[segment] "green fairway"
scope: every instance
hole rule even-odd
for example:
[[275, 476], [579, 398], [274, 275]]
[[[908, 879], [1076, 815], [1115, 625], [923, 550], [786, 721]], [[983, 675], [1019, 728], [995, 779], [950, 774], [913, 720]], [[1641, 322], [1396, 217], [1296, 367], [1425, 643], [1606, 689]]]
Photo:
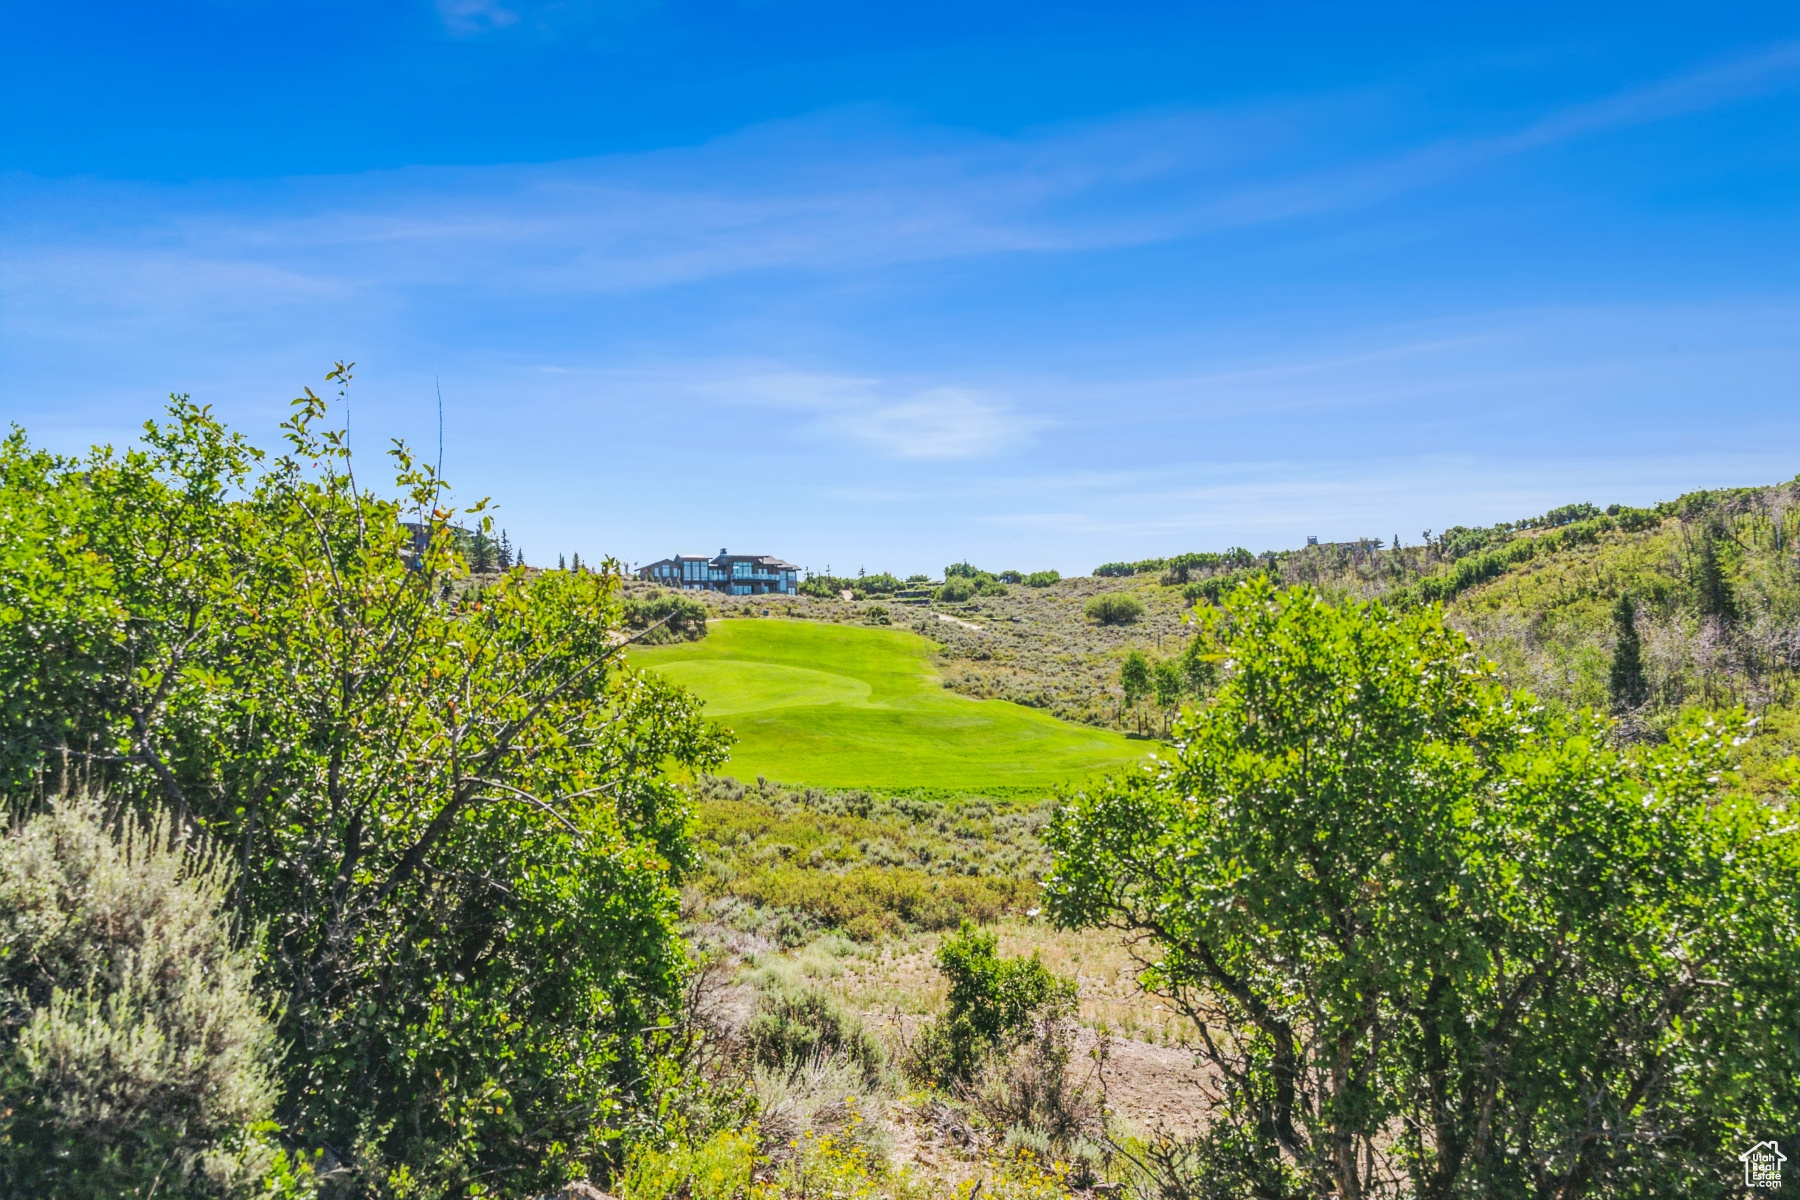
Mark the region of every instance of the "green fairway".
[[912, 632], [766, 617], [713, 621], [704, 641], [636, 649], [630, 660], [686, 687], [706, 702], [708, 715], [734, 731], [738, 739], [728, 770], [738, 777], [823, 786], [936, 787], [1048, 786], [1119, 768], [1141, 757], [1148, 747], [1112, 732], [1065, 723], [1038, 711], [1000, 700], [978, 701], [945, 690], [931, 666], [932, 644]]

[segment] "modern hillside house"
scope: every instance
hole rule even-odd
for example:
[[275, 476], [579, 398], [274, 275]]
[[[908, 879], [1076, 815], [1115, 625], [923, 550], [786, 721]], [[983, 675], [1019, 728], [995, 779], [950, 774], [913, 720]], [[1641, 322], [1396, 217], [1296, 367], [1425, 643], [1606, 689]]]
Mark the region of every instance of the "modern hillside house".
[[796, 594], [799, 567], [769, 555], [731, 554], [722, 548], [717, 556], [678, 555], [643, 566], [637, 572], [638, 578], [685, 590], [707, 590], [735, 595]]

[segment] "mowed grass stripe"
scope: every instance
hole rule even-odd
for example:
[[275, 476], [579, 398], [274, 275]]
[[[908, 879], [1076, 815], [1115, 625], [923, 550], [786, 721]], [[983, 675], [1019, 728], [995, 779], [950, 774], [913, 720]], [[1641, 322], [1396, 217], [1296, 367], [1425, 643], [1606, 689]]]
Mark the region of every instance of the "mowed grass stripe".
[[729, 772], [745, 779], [760, 775], [784, 783], [840, 787], [1047, 787], [1122, 768], [1143, 756], [1145, 745], [1109, 731], [1068, 724], [1041, 712], [1003, 701], [970, 699], [944, 689], [931, 664], [933, 644], [912, 632], [796, 620], [763, 618], [713, 621], [704, 641], [634, 650], [632, 664], [660, 672], [706, 701], [708, 714], [738, 735]]

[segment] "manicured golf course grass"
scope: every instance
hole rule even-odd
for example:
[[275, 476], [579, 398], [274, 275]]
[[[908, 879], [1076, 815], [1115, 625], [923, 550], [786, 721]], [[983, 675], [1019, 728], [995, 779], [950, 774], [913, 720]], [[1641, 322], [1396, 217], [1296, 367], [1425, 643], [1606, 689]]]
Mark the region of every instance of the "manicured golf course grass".
[[714, 620], [704, 641], [633, 650], [632, 665], [653, 669], [705, 700], [707, 714], [738, 736], [727, 772], [739, 778], [823, 786], [924, 787], [1046, 787], [1125, 767], [1150, 749], [1113, 732], [1065, 723], [1039, 711], [999, 700], [973, 700], [943, 688], [931, 664], [932, 644], [912, 632], [787, 619]]

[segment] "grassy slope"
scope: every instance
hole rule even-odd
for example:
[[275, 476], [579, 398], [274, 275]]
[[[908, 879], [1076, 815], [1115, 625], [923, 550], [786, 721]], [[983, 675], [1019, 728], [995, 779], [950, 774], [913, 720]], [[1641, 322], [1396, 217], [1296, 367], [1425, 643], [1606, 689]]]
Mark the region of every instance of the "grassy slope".
[[935, 645], [911, 632], [792, 620], [744, 619], [715, 621], [703, 641], [635, 650], [632, 663], [658, 671], [706, 700], [709, 712], [739, 737], [730, 768], [733, 775], [831, 787], [1046, 787], [1120, 768], [1141, 757], [1147, 747], [1110, 732], [1067, 724], [1040, 712], [1001, 701], [977, 701], [945, 690], [931, 665]]
[[[974, 699], [1010, 701], [1073, 722], [1113, 730], [1137, 729], [1136, 717], [1121, 719], [1117, 683], [1120, 661], [1133, 648], [1161, 657], [1189, 636], [1182, 617], [1188, 606], [1179, 589], [1159, 588], [1152, 579], [1070, 578], [1044, 588], [1013, 585], [1002, 595], [987, 595], [968, 602], [916, 607], [881, 598], [848, 602], [805, 597], [742, 597], [707, 595], [701, 598], [717, 617], [790, 617], [860, 626], [876, 623], [911, 630], [935, 645], [935, 665], [944, 687]], [[1123, 591], [1133, 594], [1147, 607], [1143, 619], [1126, 626], [1102, 626], [1084, 616], [1084, 605], [1092, 596]]]

